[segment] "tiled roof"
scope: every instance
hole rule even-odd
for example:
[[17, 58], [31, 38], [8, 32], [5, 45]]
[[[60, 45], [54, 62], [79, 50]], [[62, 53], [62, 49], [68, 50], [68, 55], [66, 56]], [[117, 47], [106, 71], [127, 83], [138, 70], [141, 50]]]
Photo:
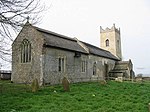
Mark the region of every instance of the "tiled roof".
[[78, 43], [76, 39], [72, 38], [62, 35], [56, 33], [43, 29], [37, 27], [33, 27], [37, 30], [42, 33], [45, 40], [45, 44], [44, 45], [48, 47], [56, 47], [62, 49], [78, 52], [80, 52], [86, 54], [91, 54], [107, 58], [115, 60], [120, 60], [108, 51], [102, 49], [87, 43], [79, 41], [81, 43], [85, 45], [85, 47], [89, 49], [89, 52], [88, 52]]
[[129, 64], [131, 63], [130, 59], [129, 61], [117, 61], [113, 70], [110, 71], [110, 73], [124, 73], [127, 69], [128, 71]]
[[103, 57], [104, 57], [117, 60], [119, 59], [116, 57], [108, 51], [102, 49], [87, 43], [83, 43], [89, 48], [90, 53], [96, 55]]
[[83, 48], [79, 45], [75, 39], [67, 37], [67, 36], [62, 35], [49, 31], [39, 28], [35, 27], [36, 29], [42, 33], [45, 40], [45, 46], [48, 46], [55, 47], [68, 50], [73, 51], [82, 52], [80, 53], [84, 53], [88, 54], [87, 53], [84, 49], [85, 48]]

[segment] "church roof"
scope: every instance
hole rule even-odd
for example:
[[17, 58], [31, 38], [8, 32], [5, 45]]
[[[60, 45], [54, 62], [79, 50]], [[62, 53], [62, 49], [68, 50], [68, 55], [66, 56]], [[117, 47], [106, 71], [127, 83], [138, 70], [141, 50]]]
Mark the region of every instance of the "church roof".
[[[34, 26], [35, 29], [42, 33], [45, 41], [45, 44], [43, 44], [47, 47], [54, 47], [67, 50], [72, 51], [78, 52], [86, 54], [91, 54], [107, 58], [115, 60], [120, 60], [108, 51], [102, 49], [87, 43], [80, 41], [78, 41], [84, 45], [84, 47], [77, 42], [78, 40], [74, 38], [72, 38], [62, 35], [56, 33], [43, 29], [39, 28]], [[84, 49], [86, 48], [84, 48], [85, 46], [88, 50], [88, 51]]]
[[35, 28], [42, 33], [45, 40], [45, 46], [49, 47], [47, 46], [56, 47], [62, 49], [70, 50], [71, 51], [75, 51], [83, 53], [88, 54], [84, 49], [84, 48], [79, 45], [78, 45], [77, 41], [73, 38], [70, 38], [66, 36], [62, 35], [49, 31], [36, 27]]
[[84, 43], [89, 49], [90, 53], [96, 55], [104, 57], [113, 59], [118, 60], [118, 58], [116, 57], [108, 51], [105, 50], [92, 45], [84, 42]]
[[129, 69], [130, 65], [132, 64], [131, 60], [127, 61], [117, 61], [115, 64], [115, 65], [114, 69], [109, 72], [111, 73], [121, 73], [122, 71], [122, 73]]

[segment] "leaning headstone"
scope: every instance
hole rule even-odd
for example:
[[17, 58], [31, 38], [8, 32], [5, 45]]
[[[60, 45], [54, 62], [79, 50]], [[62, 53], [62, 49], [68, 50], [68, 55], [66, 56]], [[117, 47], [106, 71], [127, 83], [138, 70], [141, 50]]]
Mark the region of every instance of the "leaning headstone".
[[64, 91], [70, 91], [69, 82], [67, 78], [65, 76], [62, 81], [62, 83]]
[[100, 85], [106, 85], [107, 84], [106, 80], [100, 80]]
[[39, 84], [37, 79], [34, 79], [31, 86], [32, 92], [37, 92], [39, 88]]

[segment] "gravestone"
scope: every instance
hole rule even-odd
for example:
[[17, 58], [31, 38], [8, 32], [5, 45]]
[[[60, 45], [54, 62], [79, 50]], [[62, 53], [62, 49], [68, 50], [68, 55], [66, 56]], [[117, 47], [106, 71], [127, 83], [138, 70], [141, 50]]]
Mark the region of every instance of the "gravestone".
[[106, 85], [107, 84], [106, 80], [100, 80], [100, 85]]
[[69, 82], [67, 78], [65, 76], [62, 81], [62, 83], [64, 91], [68, 91], [66, 92], [70, 91]]
[[34, 79], [31, 86], [32, 92], [34, 92], [38, 91], [39, 87], [39, 84], [37, 79]]

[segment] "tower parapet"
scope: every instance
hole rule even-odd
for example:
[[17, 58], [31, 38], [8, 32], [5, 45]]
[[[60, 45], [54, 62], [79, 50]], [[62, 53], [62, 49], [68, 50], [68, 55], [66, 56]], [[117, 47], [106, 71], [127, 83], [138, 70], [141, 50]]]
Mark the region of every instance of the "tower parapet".
[[118, 57], [118, 59], [122, 60], [121, 44], [120, 29], [121, 28], [116, 28], [114, 23], [113, 26], [110, 28], [106, 27], [108, 28], [104, 29], [100, 26], [100, 38], [101, 42], [100, 40], [101, 45], [100, 43], [101, 48], [111, 52], [111, 53], [117, 57]]
[[104, 29], [100, 26], [100, 33], [113, 32], [114, 31], [120, 34], [120, 28], [116, 28], [114, 23], [113, 26], [110, 28], [108, 28], [108, 27]]

